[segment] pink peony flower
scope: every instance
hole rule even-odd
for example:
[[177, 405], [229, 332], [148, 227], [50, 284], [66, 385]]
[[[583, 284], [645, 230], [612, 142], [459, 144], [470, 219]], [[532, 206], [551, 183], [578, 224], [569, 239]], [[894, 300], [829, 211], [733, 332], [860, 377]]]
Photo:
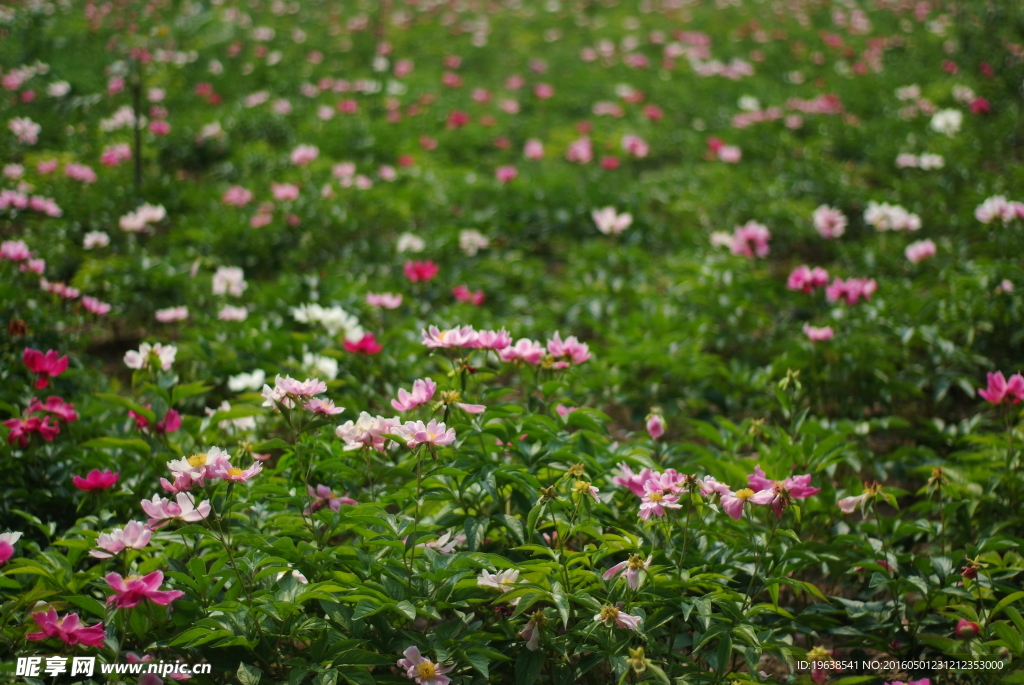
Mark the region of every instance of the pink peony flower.
[[75, 475], [72, 480], [75, 487], [80, 490], [88, 492], [98, 490], [104, 490], [110, 488], [119, 480], [120, 474], [109, 470], [99, 471], [98, 469], [94, 469], [89, 472], [85, 478]]
[[[810, 483], [812, 478], [810, 474], [791, 477], [783, 481], [770, 481], [758, 464], [755, 469], [753, 474], [748, 477], [748, 485], [760, 495], [764, 492], [769, 491], [773, 493], [770, 503], [776, 515], [781, 517], [784, 506], [792, 499], [805, 499], [820, 492], [820, 488], [811, 487]], [[760, 504], [760, 500], [754, 502]]]
[[423, 344], [432, 349], [457, 347], [470, 348], [475, 348], [479, 346], [479, 334], [469, 325], [442, 331], [435, 326], [430, 326], [426, 331], [422, 331]]
[[477, 332], [476, 348], [488, 350], [505, 350], [511, 343], [511, 337], [505, 329], [498, 330], [500, 331], [486, 330]]
[[305, 409], [315, 414], [319, 414], [325, 416], [336, 415], [343, 412], [345, 408], [336, 407], [333, 401], [329, 399], [325, 400], [318, 398], [313, 398], [304, 405]]
[[935, 243], [929, 239], [914, 242], [908, 245], [905, 250], [905, 255], [909, 261], [916, 264], [925, 259], [935, 255], [937, 249]]
[[64, 372], [68, 365], [68, 356], [58, 357], [58, 351], [50, 350], [45, 353], [32, 348], [25, 348], [23, 352], [23, 362], [30, 371], [38, 375], [35, 386], [39, 390], [49, 386], [49, 378], [57, 376]]
[[390, 293], [367, 293], [366, 297], [366, 301], [369, 306], [387, 309], [394, 309], [400, 306], [403, 300], [402, 295]]
[[845, 281], [837, 278], [826, 289], [826, 297], [829, 302], [844, 300], [849, 305], [854, 305], [861, 299], [870, 300], [871, 296], [877, 289], [877, 282], [873, 279], [866, 279], [850, 278]]
[[74, 404], [64, 402], [62, 398], [55, 396], [47, 397], [45, 404], [41, 402], [36, 398], [32, 398], [26, 412], [28, 414], [39, 412], [44, 412], [54, 415], [56, 418], [69, 423], [78, 420], [78, 414], [74, 410]]
[[258, 461], [254, 462], [250, 467], [244, 470], [240, 468], [232, 466], [226, 459], [217, 463], [212, 470], [212, 477], [226, 481], [233, 482], [246, 482], [257, 475], [262, 471], [262, 464]]
[[137, 606], [144, 600], [148, 600], [156, 604], [165, 606], [186, 593], [176, 590], [158, 590], [163, 581], [163, 573], [158, 570], [142, 577], [132, 576], [125, 578], [116, 573], [109, 573], [105, 578], [108, 584], [116, 593], [107, 598], [107, 605], [112, 603], [118, 608], [131, 608]]
[[815, 228], [822, 237], [827, 238], [837, 238], [843, 235], [848, 224], [848, 220], [840, 210], [825, 205], [821, 205], [814, 211], [812, 219]]
[[405, 274], [408, 280], [412, 282], [426, 282], [431, 280], [436, 276], [439, 271], [439, 266], [430, 260], [422, 261], [413, 261], [411, 260], [406, 262], [403, 268]]
[[366, 412], [362, 412], [356, 421], [349, 421], [335, 428], [335, 434], [346, 443], [344, 449], [348, 451], [368, 447], [380, 451], [384, 451], [385, 439], [384, 434], [392, 434], [401, 423], [401, 419], [397, 417], [389, 418], [380, 416], [372, 417]]
[[189, 315], [188, 306], [180, 306], [157, 310], [155, 313], [156, 320], [163, 323], [169, 323], [181, 321], [187, 319]]
[[254, 198], [254, 194], [250, 191], [240, 186], [236, 185], [228, 189], [222, 197], [222, 202], [226, 204], [240, 207], [246, 205]]
[[22, 537], [22, 532], [7, 532], [0, 535], [0, 565], [4, 564], [14, 555], [14, 544]]
[[507, 570], [497, 573], [492, 574], [484, 569], [477, 579], [477, 585], [483, 587], [490, 587], [498, 590], [504, 593], [512, 591], [518, 578], [520, 572], [517, 570]]
[[374, 333], [365, 333], [361, 339], [355, 342], [347, 340], [344, 343], [345, 350], [351, 353], [355, 353], [369, 355], [375, 355], [382, 351], [382, 345], [377, 342]]
[[436, 391], [436, 383], [429, 378], [414, 380], [412, 392], [408, 392], [404, 389], [399, 389], [398, 394], [398, 398], [391, 401], [392, 406], [399, 411], [407, 411], [425, 403], [431, 399]]
[[758, 257], [765, 257], [769, 252], [768, 240], [772, 237], [767, 227], [754, 221], [750, 221], [746, 224], [735, 228], [731, 245], [731, 254], [744, 256], [749, 258]]
[[290, 157], [291, 163], [297, 166], [305, 166], [317, 158], [319, 154], [319, 149], [311, 145], [299, 145], [291, 152]]
[[664, 435], [665, 429], [665, 422], [663, 416], [659, 413], [653, 410], [647, 417], [645, 427], [650, 437], [654, 440], [658, 440]]
[[979, 396], [991, 403], [997, 405], [1002, 403], [1005, 398], [1015, 404], [1019, 403], [1024, 397], [1024, 377], [1019, 373], [1015, 374], [1007, 381], [1004, 377], [1002, 372], [987, 373], [987, 388], [978, 391]]
[[665, 515], [667, 509], [679, 509], [682, 505], [678, 503], [679, 496], [670, 492], [666, 493], [659, 483], [652, 479], [644, 482], [644, 492], [639, 511], [640, 518], [647, 522], [652, 516], [661, 517]]
[[60, 431], [59, 425], [49, 423], [52, 418], [48, 416], [41, 418], [33, 416], [20, 419], [15, 418], [9, 419], [1, 423], [9, 429], [7, 438], [9, 445], [13, 445], [16, 440], [22, 448], [27, 446], [28, 440], [32, 433], [37, 433], [45, 441], [53, 441]]
[[445, 424], [432, 419], [428, 424], [421, 421], [408, 421], [404, 425], [396, 427], [393, 432], [406, 440], [407, 447], [413, 449], [421, 445], [427, 445], [431, 448], [445, 446], [453, 443], [456, 438], [454, 429], [447, 428]]
[[773, 490], [765, 490], [761, 492], [756, 492], [749, 488], [744, 488], [734, 492], [727, 489], [719, 492], [723, 510], [728, 515], [735, 520], [740, 520], [745, 505], [749, 502], [753, 504], [763, 505], [771, 503], [775, 496]]
[[516, 341], [515, 345], [507, 346], [499, 352], [499, 357], [501, 361], [515, 363], [521, 361], [533, 365], [539, 365], [545, 356], [545, 348], [538, 342], [523, 338]]
[[179, 519], [185, 522], [194, 523], [205, 519], [211, 511], [211, 505], [209, 501], [204, 501], [197, 507], [193, 496], [186, 492], [178, 492], [174, 501], [155, 495], [152, 500], [142, 500], [140, 504], [145, 513], [151, 517], [146, 526], [152, 530], [165, 526], [172, 520]]
[[829, 340], [834, 337], [834, 330], [830, 327], [814, 327], [804, 323], [803, 332], [811, 342], [820, 342]]
[[406, 677], [414, 681], [419, 685], [448, 685], [452, 680], [443, 674], [449, 672], [452, 667], [436, 664], [422, 657], [416, 646], [410, 646], [403, 652], [404, 658], [397, 661], [398, 666], [404, 670]]
[[961, 618], [957, 623], [954, 632], [957, 639], [964, 640], [972, 640], [980, 634], [980, 626], [976, 623], [962, 619]]
[[630, 467], [624, 463], [618, 464], [618, 475], [613, 477], [612, 482], [617, 485], [628, 488], [635, 496], [643, 498], [646, 494], [645, 485], [654, 475], [651, 469], [645, 468], [638, 474], [633, 473]]
[[598, 614], [594, 615], [594, 621], [604, 623], [609, 626], [613, 624], [621, 628], [635, 631], [639, 631], [640, 617], [628, 614], [621, 611], [618, 607], [610, 605], [605, 605]]
[[629, 134], [623, 137], [621, 143], [623, 150], [633, 157], [639, 158], [643, 158], [647, 156], [649, 152], [649, 147], [648, 143], [638, 136]]
[[633, 219], [630, 213], [626, 213], [618, 214], [614, 207], [606, 207], [599, 210], [592, 210], [591, 216], [595, 224], [600, 232], [606, 235], [619, 235], [632, 224]]
[[51, 607], [45, 612], [36, 613], [31, 616], [41, 628], [40, 632], [26, 634], [27, 639], [34, 641], [42, 641], [52, 637], [59, 637], [66, 645], [73, 646], [80, 644], [92, 647], [104, 647], [106, 635], [102, 622], [89, 626], [80, 623], [79, 614], [68, 614], [59, 619], [56, 610]]
[[311, 504], [303, 513], [307, 515], [321, 508], [326, 505], [333, 511], [338, 512], [342, 504], [357, 505], [358, 503], [353, 499], [347, 496], [337, 496], [328, 486], [320, 484], [315, 491], [311, 486], [307, 486], [307, 492], [314, 500]]
[[787, 288], [791, 290], [799, 290], [809, 294], [816, 288], [826, 287], [828, 280], [828, 274], [826, 270], [820, 267], [815, 267], [813, 270], [806, 265], [802, 265], [794, 269], [791, 273], [787, 281]]
[[591, 358], [588, 345], [584, 343], [580, 343], [575, 336], [571, 336], [563, 341], [560, 337], [559, 332], [556, 332], [551, 339], [547, 341], [547, 349], [550, 354], [557, 359], [559, 358], [568, 357], [572, 364], [581, 364], [587, 362]]
[[460, 302], [471, 303], [477, 306], [481, 306], [485, 300], [485, 295], [483, 291], [471, 291], [466, 284], [461, 284], [456, 286], [451, 290], [456, 300]]
[[104, 551], [91, 550], [89, 555], [98, 558], [110, 558], [125, 549], [143, 549], [149, 544], [152, 532], [142, 523], [135, 521], [131, 521], [122, 529], [115, 529], [108, 533], [101, 533], [97, 540], [97, 547]]
[[649, 569], [653, 556], [649, 556], [645, 561], [641, 555], [632, 554], [628, 560], [620, 562], [607, 570], [602, 576], [604, 580], [609, 580], [620, 574], [626, 581], [629, 587], [635, 590], [639, 584], [640, 573]]
[[540, 140], [534, 139], [529, 139], [526, 143], [524, 149], [524, 156], [528, 159], [536, 161], [543, 158], [544, 154], [544, 149], [543, 144]]

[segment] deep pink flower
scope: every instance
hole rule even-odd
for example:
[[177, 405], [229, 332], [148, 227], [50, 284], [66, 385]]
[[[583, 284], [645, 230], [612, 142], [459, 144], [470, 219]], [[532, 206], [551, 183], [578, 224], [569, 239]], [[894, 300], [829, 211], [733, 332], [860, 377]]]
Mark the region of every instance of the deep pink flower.
[[3, 425], [7, 427], [10, 431], [7, 437], [8, 443], [12, 446], [17, 439], [21, 448], [27, 447], [28, 439], [32, 433], [38, 433], [44, 441], [52, 441], [60, 431], [59, 425], [50, 423], [51, 416], [40, 418], [35, 415], [20, 419], [14, 418], [3, 421]]
[[[181, 428], [182, 423], [180, 413], [173, 409], [168, 409], [164, 418], [157, 422], [154, 431], [158, 434], [174, 433]], [[137, 429], [142, 430], [149, 430], [150, 426], [149, 421], [143, 416], [132, 410], [128, 411], [129, 416], [135, 420]], [[147, 404], [145, 408], [150, 409], [152, 406]]]
[[788, 279], [787, 284], [787, 288], [791, 290], [799, 290], [809, 294], [816, 288], [826, 287], [829, 275], [826, 270], [820, 267], [816, 267], [812, 270], [808, 265], [802, 265], [793, 270]]
[[471, 303], [477, 306], [481, 306], [485, 299], [485, 295], [483, 291], [471, 291], [466, 284], [461, 284], [454, 287], [452, 290], [453, 295], [457, 301]]
[[653, 440], [658, 440], [665, 433], [665, 421], [661, 414], [656, 412], [653, 412], [647, 416], [645, 427], [648, 433]]
[[39, 375], [34, 385], [38, 389], [46, 388], [49, 384], [49, 378], [57, 376], [64, 372], [68, 365], [68, 356], [59, 357], [57, 350], [50, 350], [45, 353], [32, 348], [26, 348], [23, 352], [23, 361], [30, 371]]
[[132, 576], [125, 578], [116, 573], [109, 573], [105, 578], [109, 586], [116, 592], [107, 599], [106, 604], [113, 604], [118, 608], [131, 608], [137, 606], [144, 600], [148, 600], [156, 604], [165, 606], [186, 593], [178, 590], [169, 590], [163, 591], [158, 588], [163, 582], [163, 572], [158, 570], [142, 577]]
[[33, 641], [41, 641], [53, 637], [59, 637], [65, 644], [72, 646], [80, 644], [93, 647], [104, 647], [106, 637], [103, 622], [88, 626], [80, 623], [79, 614], [67, 614], [63, 618], [59, 618], [56, 610], [51, 607], [45, 612], [36, 613], [31, 616], [41, 628], [41, 632], [29, 633], [26, 638]]
[[52, 414], [57, 418], [68, 423], [78, 420], [78, 414], [74, 410], [74, 404], [64, 402], [61, 397], [52, 396], [47, 398], [45, 404], [41, 402], [36, 398], [32, 399], [26, 411], [29, 414], [37, 412], [44, 412]]
[[993, 404], [1001, 404], [1005, 398], [1015, 404], [1019, 403], [1024, 397], [1024, 377], [1019, 373], [1015, 374], [1007, 381], [1001, 372], [987, 373], [987, 388], [977, 392], [984, 399]]
[[631, 589], [638, 588], [640, 572], [648, 570], [650, 566], [653, 556], [649, 556], [645, 561], [641, 555], [632, 554], [628, 560], [620, 562], [607, 570], [602, 576], [604, 580], [609, 580], [620, 574], [624, 578]]
[[605, 605], [598, 614], [594, 615], [594, 621], [604, 623], [609, 626], [613, 624], [621, 628], [635, 631], [639, 631], [640, 617], [628, 614], [621, 611], [618, 607], [610, 605]]
[[978, 636], [980, 632], [980, 626], [976, 623], [962, 619], [961, 618], [957, 623], [954, 631], [957, 638], [961, 640], [970, 640]]
[[4, 564], [14, 555], [14, 544], [22, 537], [22, 532], [7, 532], [0, 535], [0, 565]]
[[375, 355], [382, 351], [382, 345], [377, 342], [374, 333], [365, 333], [361, 339], [357, 342], [345, 341], [344, 346], [345, 350], [351, 353], [357, 353], [369, 355]]
[[770, 500], [773, 510], [777, 516], [781, 516], [784, 507], [791, 499], [805, 499], [820, 492], [820, 488], [811, 487], [812, 475], [808, 474], [790, 477], [783, 481], [773, 481], [769, 480], [759, 466], [755, 466], [754, 474], [748, 476], [748, 484], [750, 488], [756, 491], [758, 495], [765, 491], [771, 491], [774, 495]]
[[89, 472], [85, 478], [75, 475], [72, 480], [75, 487], [86, 492], [98, 490], [104, 490], [110, 488], [119, 480], [120, 474], [109, 470], [99, 471], [98, 469], [94, 469]]
[[872, 295], [877, 289], [877, 282], [873, 279], [850, 278], [845, 281], [837, 277], [826, 289], [826, 297], [829, 302], [844, 300], [849, 305], [854, 305], [861, 299], [870, 300]]
[[732, 253], [750, 258], [767, 256], [770, 250], [768, 244], [771, 236], [767, 227], [754, 221], [750, 221], [743, 225], [735, 228], [731, 248]]
[[405, 263], [404, 268], [404, 272], [408, 280], [412, 282], [426, 282], [431, 280], [436, 276], [439, 271], [438, 265], [431, 260], [421, 261], [414, 261], [410, 260]]
[[651, 469], [645, 468], [638, 474], [633, 473], [630, 467], [623, 462], [618, 465], [619, 473], [611, 480], [615, 484], [628, 488], [632, 493], [638, 497], [644, 497], [646, 493], [645, 486], [646, 482], [652, 478], [653, 474]]

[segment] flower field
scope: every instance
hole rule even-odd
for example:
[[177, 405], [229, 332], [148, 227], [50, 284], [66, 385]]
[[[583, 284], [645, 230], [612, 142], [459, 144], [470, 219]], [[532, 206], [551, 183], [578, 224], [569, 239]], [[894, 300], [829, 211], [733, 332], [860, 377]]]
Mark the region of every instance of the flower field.
[[[83, 0], [32, 0], [0, 6], [0, 667], [15, 682], [369, 685], [716, 684], [981, 685], [1024, 683], [1024, 334], [1024, 8], [993, 0]], [[163, 663], [206, 667], [180, 672], [108, 671], [107, 666]]]

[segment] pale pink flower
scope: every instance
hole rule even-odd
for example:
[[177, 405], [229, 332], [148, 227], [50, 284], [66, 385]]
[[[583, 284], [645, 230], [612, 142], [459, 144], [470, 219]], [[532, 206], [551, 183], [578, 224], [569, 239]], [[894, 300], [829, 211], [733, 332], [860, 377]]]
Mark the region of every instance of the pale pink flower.
[[414, 380], [413, 388], [411, 393], [403, 389], [398, 389], [398, 398], [391, 401], [392, 406], [399, 411], [407, 411], [412, 409], [429, 401], [435, 393], [437, 385], [430, 378]]
[[250, 467], [244, 470], [238, 467], [233, 467], [226, 460], [218, 463], [213, 469], [212, 477], [226, 481], [235, 482], [246, 482], [257, 475], [262, 471], [262, 465], [259, 461], [255, 461]]
[[649, 147], [648, 143], [638, 136], [630, 134], [623, 136], [621, 143], [623, 150], [632, 156], [638, 158], [643, 158], [647, 156], [649, 152]]
[[547, 342], [547, 350], [553, 357], [558, 358], [568, 357], [572, 364], [581, 364], [587, 362], [590, 358], [589, 348], [587, 344], [579, 342], [575, 336], [571, 336], [563, 341], [558, 331]]
[[620, 574], [626, 581], [629, 587], [634, 590], [639, 586], [640, 573], [649, 569], [653, 556], [649, 556], [645, 561], [641, 555], [632, 554], [628, 560], [620, 562], [607, 570], [602, 576], [604, 580], [609, 580]]
[[413, 449], [421, 445], [426, 445], [432, 448], [444, 446], [451, 444], [455, 441], [456, 437], [454, 429], [447, 428], [445, 424], [432, 419], [426, 424], [422, 421], [409, 421], [393, 430], [394, 434], [403, 437], [406, 441], [407, 448]]
[[87, 184], [95, 183], [98, 177], [95, 172], [88, 166], [76, 163], [70, 163], [65, 166], [65, 175], [70, 179]]
[[450, 671], [452, 667], [434, 663], [422, 657], [416, 646], [410, 646], [403, 653], [405, 658], [398, 660], [398, 666], [404, 670], [407, 678], [413, 680], [419, 685], [448, 685], [452, 680], [443, 674]]
[[497, 168], [495, 172], [495, 179], [502, 183], [507, 183], [515, 179], [519, 175], [516, 166], [506, 165]]
[[38, 141], [38, 136], [41, 131], [41, 126], [25, 116], [8, 120], [8, 129], [15, 135], [19, 142], [28, 145], [35, 145]]
[[592, 210], [591, 216], [595, 224], [600, 232], [606, 235], [619, 235], [632, 224], [633, 218], [629, 213], [618, 214], [614, 207], [609, 206], [599, 210]]
[[905, 255], [909, 261], [916, 264], [923, 260], [935, 256], [937, 248], [935, 243], [929, 239], [919, 241], [916, 241], [908, 245], [905, 250]]
[[155, 317], [159, 322], [168, 323], [180, 321], [188, 318], [189, 314], [187, 306], [180, 306], [157, 310], [155, 313]]
[[466, 542], [467, 538], [462, 534], [458, 534], [453, 537], [451, 532], [446, 532], [437, 539], [429, 542], [416, 544], [420, 548], [429, 548], [434, 550], [439, 554], [444, 555], [448, 555], [452, 554], [457, 546]]
[[593, 159], [593, 147], [591, 141], [588, 137], [583, 137], [572, 142], [569, 146], [566, 153], [566, 158], [568, 161], [580, 164], [589, 164]]
[[529, 139], [526, 143], [524, 149], [524, 155], [527, 159], [534, 160], [542, 159], [544, 155], [544, 149], [543, 144], [540, 140], [534, 139]]
[[345, 441], [345, 451], [371, 447], [378, 451], [383, 451], [385, 444], [385, 434], [393, 434], [402, 421], [399, 417], [388, 418], [380, 416], [374, 417], [366, 412], [362, 412], [356, 421], [350, 420], [334, 429], [336, 436]]
[[110, 533], [101, 533], [97, 540], [97, 547], [105, 551], [91, 550], [90, 555], [97, 558], [110, 558], [125, 549], [143, 549], [148, 545], [152, 534], [151, 530], [141, 523], [136, 521], [131, 521], [122, 528], [113, 529]]
[[83, 248], [88, 250], [98, 247], [106, 247], [110, 242], [110, 238], [107, 233], [100, 231], [90, 231], [85, 234], [83, 238]]
[[532, 365], [539, 365], [545, 355], [545, 350], [541, 343], [524, 338], [516, 341], [515, 345], [505, 347], [499, 353], [499, 358], [505, 362], [515, 362], [522, 361]]
[[518, 579], [520, 571], [516, 570], [507, 570], [492, 574], [486, 570], [483, 570], [477, 579], [477, 586], [490, 587], [505, 593], [512, 591]]
[[1005, 225], [1014, 219], [1024, 215], [1018, 212], [1016, 206], [1021, 203], [1009, 202], [1005, 196], [997, 195], [988, 198], [980, 205], [975, 210], [974, 215], [979, 222], [987, 224], [997, 220], [1001, 221]]
[[742, 155], [741, 149], [737, 146], [731, 145], [723, 145], [718, 149], [717, 154], [719, 160], [723, 162], [734, 164], [741, 161]]
[[723, 511], [736, 521], [741, 518], [744, 506], [748, 503], [760, 505], [766, 505], [772, 502], [775, 497], [774, 491], [770, 489], [757, 492], [750, 488], [744, 488], [734, 492], [727, 490], [719, 493]]
[[227, 294], [237, 297], [241, 296], [244, 291], [247, 287], [247, 283], [245, 282], [243, 269], [239, 267], [219, 267], [213, 276], [212, 285], [212, 292], [216, 295], [222, 295]]
[[96, 298], [89, 296], [83, 296], [81, 302], [86, 311], [99, 316], [104, 316], [110, 312], [112, 308], [110, 304], [104, 303]]
[[254, 194], [250, 191], [238, 185], [234, 185], [226, 191], [222, 198], [222, 202], [226, 204], [240, 207], [246, 205], [254, 198]]
[[33, 254], [29, 249], [26, 243], [23, 240], [9, 241], [0, 242], [0, 259], [6, 259], [14, 261], [20, 261], [29, 259]]
[[594, 615], [594, 621], [604, 623], [609, 626], [613, 624], [621, 628], [635, 631], [639, 631], [640, 617], [628, 614], [622, 611], [617, 607], [610, 605], [605, 605], [598, 614]]
[[224, 321], [243, 321], [247, 318], [248, 312], [246, 307], [240, 307], [229, 305], [224, 305], [218, 313], [218, 319]]
[[503, 327], [500, 331], [486, 330], [478, 331], [477, 343], [476, 347], [480, 349], [500, 351], [506, 349], [511, 343], [511, 337]]
[[307, 486], [307, 491], [310, 497], [315, 498], [311, 505], [303, 512], [307, 515], [326, 505], [333, 511], [338, 512], [342, 504], [357, 505], [358, 503], [353, 499], [347, 496], [337, 496], [328, 486], [320, 484], [315, 491], [311, 486]]
[[305, 403], [304, 408], [308, 411], [325, 416], [337, 415], [343, 412], [344, 408], [340, 407], [336, 407], [333, 401], [329, 399], [325, 400], [320, 398], [314, 398]]
[[158, 365], [164, 371], [170, 370], [176, 357], [177, 348], [172, 345], [141, 343], [138, 351], [128, 351], [124, 357], [124, 362], [127, 367], [133, 369], [144, 369], [149, 368], [154, 364]]
[[432, 349], [457, 347], [474, 348], [478, 346], [479, 335], [470, 325], [441, 331], [435, 326], [430, 326], [427, 330], [422, 332], [423, 344]]
[[211, 510], [211, 505], [209, 501], [203, 501], [197, 507], [193, 496], [186, 492], [178, 492], [174, 501], [155, 495], [152, 500], [142, 500], [141, 505], [145, 513], [151, 517], [147, 525], [152, 531], [164, 526], [172, 520], [177, 519], [190, 523], [204, 520], [209, 514]]
[[293, 201], [299, 198], [299, 186], [287, 183], [281, 184], [271, 182], [271, 193], [275, 201]]
[[658, 440], [664, 435], [665, 429], [665, 422], [663, 417], [660, 413], [652, 412], [647, 416], [645, 426], [646, 430], [651, 438], [654, 440]]
[[403, 295], [391, 293], [367, 293], [366, 298], [367, 305], [387, 309], [394, 309], [400, 306], [403, 300]]
[[772, 492], [773, 496], [770, 501], [773, 510], [777, 516], [781, 516], [784, 507], [791, 499], [805, 499], [818, 493], [821, 489], [811, 486], [811, 475], [807, 474], [791, 477], [781, 481], [770, 481], [758, 464], [752, 475], [748, 476], [748, 485], [757, 492], [757, 498], [751, 498], [757, 503], [762, 503], [758, 500], [764, 491]]
[[814, 327], [804, 323], [803, 329], [802, 329], [807, 338], [813, 342], [820, 342], [829, 340], [834, 337], [834, 330], [830, 327]]
[[667, 509], [679, 509], [682, 505], [678, 503], [679, 497], [673, 493], [666, 493], [655, 481], [649, 480], [644, 484], [644, 493], [639, 512], [640, 518], [647, 522], [652, 516], [661, 517], [665, 515]]
[[290, 160], [292, 164], [299, 166], [305, 166], [317, 158], [319, 154], [319, 150], [316, 146], [310, 145], [299, 145], [290, 153]]

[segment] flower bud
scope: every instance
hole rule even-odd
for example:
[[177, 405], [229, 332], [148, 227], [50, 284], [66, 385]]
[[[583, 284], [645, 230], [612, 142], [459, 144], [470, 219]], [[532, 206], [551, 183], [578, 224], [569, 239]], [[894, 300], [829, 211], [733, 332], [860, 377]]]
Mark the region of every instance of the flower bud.
[[646, 421], [646, 430], [652, 439], [657, 440], [662, 437], [665, 431], [665, 425], [664, 418], [656, 410], [647, 416]]
[[957, 623], [954, 631], [957, 638], [961, 640], [969, 640], [975, 638], [980, 632], [980, 626], [976, 623], [968, 621], [964, 619], [960, 619]]

